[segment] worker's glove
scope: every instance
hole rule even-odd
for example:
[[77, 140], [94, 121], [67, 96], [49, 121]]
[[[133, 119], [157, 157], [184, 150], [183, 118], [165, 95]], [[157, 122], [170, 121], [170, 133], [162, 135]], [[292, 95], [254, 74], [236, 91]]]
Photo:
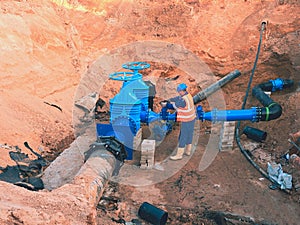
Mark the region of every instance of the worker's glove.
[[164, 100], [160, 102], [160, 104], [163, 108], [167, 107], [165, 108], [170, 109], [174, 110], [173, 104], [168, 100]]
[[167, 104], [170, 102], [168, 100], [164, 100], [160, 102], [161, 107], [164, 107], [162, 108], [167, 107]]

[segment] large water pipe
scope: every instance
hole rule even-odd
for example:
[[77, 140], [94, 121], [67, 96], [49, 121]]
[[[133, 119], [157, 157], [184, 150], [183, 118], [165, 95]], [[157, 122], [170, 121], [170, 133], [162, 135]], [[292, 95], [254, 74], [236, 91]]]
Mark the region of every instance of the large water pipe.
[[[78, 218], [70, 218], [70, 216], [61, 212], [62, 217], [69, 220], [69, 224], [96, 224], [97, 216], [96, 207], [111, 176], [112, 176], [118, 161], [112, 153], [104, 148], [97, 148], [90, 152], [89, 157], [85, 160], [85, 153], [90, 149], [91, 151], [91, 143], [95, 143], [93, 138], [95, 134], [86, 133], [76, 138], [69, 148], [64, 151], [61, 155], [56, 158], [44, 172], [42, 177], [45, 187], [49, 191], [42, 194], [48, 196], [47, 199], [51, 199], [50, 203], [52, 207], [56, 207], [56, 204], [74, 208], [74, 211], [78, 211]], [[44, 213], [47, 215], [48, 211]], [[87, 223], [87, 216], [89, 221]]]

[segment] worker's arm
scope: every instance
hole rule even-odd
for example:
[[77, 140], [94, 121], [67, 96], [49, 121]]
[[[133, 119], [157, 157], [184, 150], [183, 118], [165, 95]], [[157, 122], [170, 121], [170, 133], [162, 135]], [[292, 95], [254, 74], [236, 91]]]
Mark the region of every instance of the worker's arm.
[[169, 100], [174, 107], [175, 105], [175, 108], [184, 108], [186, 105], [186, 103], [184, 99], [180, 96], [176, 96], [176, 97], [169, 99]]

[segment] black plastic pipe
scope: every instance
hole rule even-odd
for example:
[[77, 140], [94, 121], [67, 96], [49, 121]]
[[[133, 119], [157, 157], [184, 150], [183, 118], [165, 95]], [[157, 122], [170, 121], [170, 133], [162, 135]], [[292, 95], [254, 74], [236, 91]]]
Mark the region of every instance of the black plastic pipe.
[[271, 81], [260, 84], [256, 86], [252, 89], [252, 95], [257, 98], [260, 102], [265, 108], [261, 108], [259, 115], [260, 113], [259, 117], [258, 115], [260, 121], [267, 121], [276, 119], [280, 117], [282, 113], [282, 109], [281, 105], [276, 102], [275, 102], [264, 92], [267, 91], [274, 91], [278, 89], [288, 88], [292, 86], [294, 82], [291, 80], [284, 80], [278, 79], [281, 81], [279, 82], [275, 82]]
[[[240, 121], [238, 121], [236, 128], [236, 136], [235, 134], [237, 144], [240, 149], [242, 153], [249, 162], [264, 176], [274, 184], [275, 184], [279, 185], [276, 180], [274, 180], [271, 176], [270, 177], [266, 171], [265, 171], [254, 162], [242, 145], [240, 140], [239, 131], [240, 125]], [[260, 37], [256, 55], [255, 60], [251, 73], [246, 91], [242, 107], [243, 110], [245, 106], [247, 101], [248, 93], [249, 92], [252, 81], [256, 67], [259, 55], [262, 38], [263, 33], [266, 26], [266, 22], [262, 22], [261, 26]], [[285, 190], [282, 191], [286, 192]]]

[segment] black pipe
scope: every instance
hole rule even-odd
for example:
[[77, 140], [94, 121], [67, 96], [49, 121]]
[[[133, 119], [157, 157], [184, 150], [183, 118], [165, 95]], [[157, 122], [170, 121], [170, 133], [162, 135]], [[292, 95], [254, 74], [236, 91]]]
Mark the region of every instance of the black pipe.
[[205, 99], [213, 93], [215, 92], [229, 82], [241, 75], [240, 71], [236, 70], [234, 70], [234, 71], [230, 73], [221, 79], [204, 90], [200, 92], [193, 96], [194, 105], [200, 102]]
[[260, 112], [258, 117], [260, 121], [267, 121], [276, 119], [280, 117], [282, 113], [282, 109], [281, 105], [273, 101], [264, 91], [275, 91], [278, 89], [282, 90], [280, 89], [287, 88], [293, 86], [294, 81], [290, 80], [285, 80], [277, 79], [279, 80], [265, 82], [255, 86], [252, 90], [252, 95], [257, 98], [260, 102], [266, 108], [261, 108]]
[[[235, 138], [236, 136], [236, 141], [242, 153], [251, 164], [264, 176], [273, 183], [276, 184], [278, 184], [276, 180], [275, 180], [270, 176], [260, 167], [255, 163], [249, 155], [245, 148], [242, 146], [239, 135], [240, 121], [238, 121], [235, 132], [236, 133]], [[248, 95], [253, 78], [257, 63], [259, 55], [261, 43], [262, 41], [262, 37], [266, 24], [264, 21], [261, 25], [261, 28], [259, 42], [256, 55], [255, 60], [251, 73], [248, 83], [245, 95], [242, 106], [242, 108], [243, 110], [245, 106], [247, 101]]]
[[276, 119], [280, 117], [282, 113], [282, 107], [278, 103], [274, 102], [268, 107], [262, 108], [261, 115], [261, 121], [268, 121]]

